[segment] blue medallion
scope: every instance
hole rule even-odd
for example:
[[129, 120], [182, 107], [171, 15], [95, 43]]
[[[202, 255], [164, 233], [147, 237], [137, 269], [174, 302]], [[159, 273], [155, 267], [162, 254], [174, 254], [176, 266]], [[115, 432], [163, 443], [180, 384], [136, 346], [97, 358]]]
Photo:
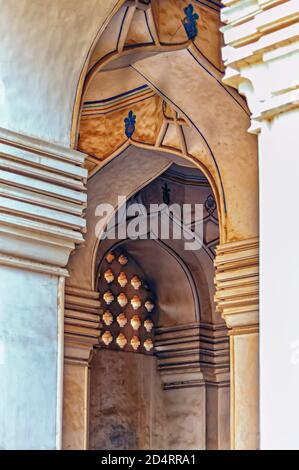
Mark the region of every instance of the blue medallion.
[[125, 133], [128, 138], [131, 138], [135, 130], [136, 116], [137, 115], [134, 115], [132, 111], [129, 111], [128, 115], [129, 116], [124, 119], [125, 129]]
[[198, 34], [197, 21], [199, 19], [199, 15], [196, 13], [194, 13], [194, 9], [192, 4], [189, 4], [188, 6], [184, 8], [185, 17], [183, 21], [183, 24], [189, 40], [194, 40]]

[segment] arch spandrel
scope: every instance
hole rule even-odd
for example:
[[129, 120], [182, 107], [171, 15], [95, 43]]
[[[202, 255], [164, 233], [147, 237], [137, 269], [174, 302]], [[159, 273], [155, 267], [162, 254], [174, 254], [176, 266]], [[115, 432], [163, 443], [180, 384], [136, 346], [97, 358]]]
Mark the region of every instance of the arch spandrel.
[[[222, 242], [229, 242], [256, 236], [258, 232], [257, 222], [258, 202], [256, 196], [258, 189], [257, 156], [256, 138], [246, 132], [250, 125], [250, 120], [246, 111], [208, 71], [201, 67], [198, 60], [187, 50], [162, 53], [154, 58], [149, 58], [136, 62], [133, 66], [157, 91], [161, 95], [183, 113], [195, 129], [204, 136], [213, 154], [221, 181], [221, 185], [225, 194], [227, 218], [226, 227], [226, 239]], [[194, 148], [194, 156], [198, 157]]]

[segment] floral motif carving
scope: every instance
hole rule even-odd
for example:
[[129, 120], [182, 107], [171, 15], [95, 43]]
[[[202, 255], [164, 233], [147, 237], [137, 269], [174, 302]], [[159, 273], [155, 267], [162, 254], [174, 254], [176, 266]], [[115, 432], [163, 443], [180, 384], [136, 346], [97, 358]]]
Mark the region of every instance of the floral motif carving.
[[114, 298], [114, 297], [111, 291], [106, 291], [103, 296], [103, 298], [106, 304], [109, 305], [113, 302]]
[[141, 300], [140, 300], [139, 296], [135, 295], [131, 300], [131, 304], [134, 310], [138, 310], [136, 309], [140, 308], [141, 304]]
[[140, 345], [140, 341], [138, 337], [139, 336], [134, 335], [131, 340], [130, 343], [132, 347], [135, 351], [137, 351]]
[[138, 315], [134, 315], [132, 318], [130, 323], [131, 323], [132, 328], [136, 331], [140, 328], [141, 324], [141, 321], [139, 316]]
[[119, 276], [118, 277], [118, 282], [120, 285], [120, 286], [124, 288], [126, 285], [128, 281], [125, 273], [124, 272], [120, 272]]
[[113, 322], [113, 317], [112, 313], [108, 310], [106, 310], [103, 315], [102, 317], [103, 321], [104, 322], [106, 326], [110, 326]]
[[106, 346], [110, 346], [108, 345], [113, 341], [113, 337], [110, 331], [105, 331], [102, 336], [101, 338], [103, 342]]
[[117, 337], [116, 342], [118, 346], [122, 349], [126, 346], [127, 342], [127, 340], [124, 334], [122, 333], [120, 333]]
[[124, 293], [120, 293], [117, 298], [117, 300], [119, 304], [121, 307], [125, 307], [127, 305], [128, 301], [127, 297]]

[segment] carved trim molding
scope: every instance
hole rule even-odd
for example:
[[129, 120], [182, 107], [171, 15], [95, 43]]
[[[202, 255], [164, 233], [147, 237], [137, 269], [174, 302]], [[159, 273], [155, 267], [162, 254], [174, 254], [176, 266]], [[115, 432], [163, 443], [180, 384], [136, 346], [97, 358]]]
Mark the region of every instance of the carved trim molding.
[[239, 89], [240, 93], [246, 96], [252, 115], [253, 124], [250, 130], [254, 133], [260, 132], [261, 126], [260, 121], [272, 119], [276, 115], [299, 106], [298, 92], [299, 82], [294, 79], [293, 71], [297, 69], [299, 49], [299, 6], [297, 0], [254, 0], [250, 1], [238, 0], [222, 0], [224, 7], [221, 13], [222, 20], [225, 25], [222, 29], [226, 46], [223, 50], [223, 57], [226, 69], [224, 83]]
[[225, 320], [228, 328], [244, 328], [252, 327], [257, 329], [259, 321], [258, 315], [259, 305], [259, 243], [257, 238], [253, 238], [246, 240], [220, 245], [216, 250], [215, 266], [216, 270], [215, 281], [216, 289], [215, 300], [217, 309]]
[[158, 359], [158, 369], [161, 375], [164, 386], [164, 389], [202, 386], [207, 383], [217, 386], [229, 386], [229, 341], [226, 326], [222, 324], [218, 325], [196, 323], [166, 327], [160, 327], [156, 329], [155, 348], [155, 353]]
[[99, 343], [100, 331], [100, 308], [99, 293], [94, 291], [90, 291], [66, 285], [65, 294], [65, 314], [64, 329], [65, 351], [65, 359], [69, 362], [81, 363], [87, 366], [91, 358], [93, 346]]
[[0, 128], [0, 227], [1, 253], [6, 256], [12, 256], [58, 267], [64, 267], [67, 263], [70, 252], [75, 248], [75, 244], [83, 241], [82, 233], [85, 229], [85, 221], [83, 217], [83, 212], [86, 206], [86, 191], [85, 187], [87, 172], [83, 167], [85, 154], [50, 143], [41, 141]]

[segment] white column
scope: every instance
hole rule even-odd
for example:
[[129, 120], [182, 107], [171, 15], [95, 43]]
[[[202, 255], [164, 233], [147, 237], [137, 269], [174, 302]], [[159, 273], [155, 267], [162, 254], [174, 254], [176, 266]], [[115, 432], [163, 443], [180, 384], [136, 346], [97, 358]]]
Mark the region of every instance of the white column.
[[299, 39], [299, 4], [298, 0], [279, 2], [275, 0], [257, 0], [249, 2], [226, 0], [222, 3], [227, 6], [222, 13], [222, 19], [227, 24], [223, 29], [226, 46], [223, 50], [226, 68], [225, 82], [237, 88], [246, 96], [252, 115], [252, 124], [250, 130], [258, 135], [259, 147], [260, 217], [260, 432], [260, 445], [262, 449], [299, 449], [299, 317], [296, 310], [295, 295], [299, 280], [298, 275], [299, 255], [296, 248], [298, 239], [296, 206], [299, 199], [299, 89]]
[[0, 299], [0, 449], [61, 449], [62, 433], [63, 333], [64, 311], [64, 280], [68, 274], [64, 267], [68, 263], [69, 254], [82, 239], [81, 231], [85, 225], [82, 215], [86, 199], [84, 184], [86, 172], [82, 167], [84, 156], [68, 149], [0, 129]]

